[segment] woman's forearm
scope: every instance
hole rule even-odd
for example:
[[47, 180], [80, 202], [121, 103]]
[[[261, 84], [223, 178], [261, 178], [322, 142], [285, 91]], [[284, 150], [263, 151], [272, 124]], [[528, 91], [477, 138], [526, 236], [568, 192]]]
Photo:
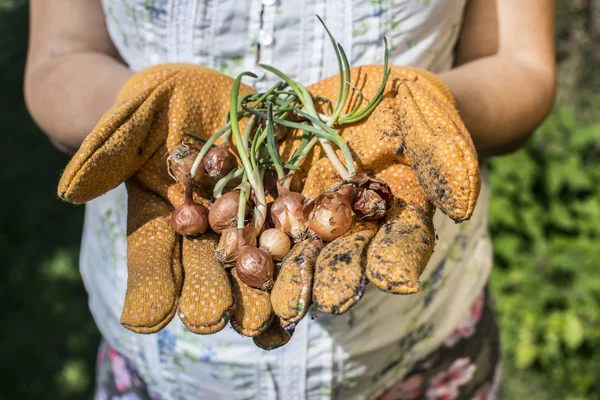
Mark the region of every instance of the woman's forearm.
[[86, 52], [61, 56], [31, 67], [26, 74], [25, 92], [28, 109], [36, 122], [57, 146], [65, 151], [72, 151], [77, 149], [85, 137], [93, 128], [103, 114], [114, 104], [119, 90], [132, 74], [126, 66], [108, 55], [100, 53]]
[[554, 45], [555, 0], [468, 0], [464, 14], [463, 25], [456, 49], [456, 68], [441, 74], [441, 78], [445, 81], [455, 95], [460, 114], [471, 134], [479, 153], [484, 156], [490, 156], [508, 153], [520, 148], [550, 111], [554, 102], [556, 86], [556, 76]]
[[86, 135], [90, 133], [102, 114], [114, 104], [119, 90], [124, 83], [132, 74], [121, 60], [109, 36], [105, 21], [101, 0], [74, 1], [70, 0], [30, 0], [30, 29], [28, 54], [25, 75], [25, 101], [32, 117], [54, 144], [62, 150], [72, 152], [78, 148]]
[[440, 75], [455, 95], [459, 112], [469, 131], [480, 154], [490, 156], [508, 153], [520, 148], [529, 138], [535, 129], [547, 115], [554, 104], [555, 92], [555, 81], [554, 70], [550, 66], [532, 62], [525, 57], [498, 54], [480, 59], [458, 67]]

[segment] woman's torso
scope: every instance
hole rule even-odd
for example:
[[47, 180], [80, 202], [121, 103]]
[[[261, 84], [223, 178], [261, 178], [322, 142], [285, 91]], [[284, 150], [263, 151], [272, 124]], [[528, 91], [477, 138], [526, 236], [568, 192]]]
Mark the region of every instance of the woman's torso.
[[[270, 353], [257, 349], [249, 338], [242, 337], [228, 327], [216, 335], [200, 336], [188, 332], [177, 318], [156, 335], [136, 335], [118, 324], [126, 288], [126, 192], [123, 185], [87, 205], [81, 259], [81, 270], [90, 298], [90, 306], [102, 334], [111, 345], [136, 362], [151, 389], [161, 392], [165, 398], [278, 398], [277, 394], [285, 393], [285, 398], [342, 398], [368, 398], [401, 377], [412, 362], [435, 350], [450, 334], [486, 282], [491, 265], [491, 255], [486, 223], [488, 187], [483, 169], [483, 187], [475, 214], [469, 222], [457, 225], [437, 211], [434, 221], [439, 241], [423, 275], [421, 293], [409, 296], [395, 296], [383, 293], [371, 286], [359, 304], [344, 315], [333, 317], [314, 311], [315, 318], [305, 318], [299, 325], [290, 343]], [[136, 71], [163, 62], [190, 62], [205, 65], [234, 76], [245, 70], [258, 72], [257, 90], [261, 90], [275, 83], [274, 77], [262, 73], [257, 66], [258, 62], [277, 66], [295, 79], [307, 84], [337, 73], [337, 64], [328, 39], [315, 16], [320, 15], [347, 53], [353, 65], [380, 63], [383, 55], [382, 38], [387, 36], [391, 50], [390, 62], [399, 65], [411, 65], [439, 72], [450, 68], [453, 60], [452, 51], [460, 29], [464, 0], [329, 1], [307, 0], [198, 1], [192, 0], [103, 0], [110, 34], [123, 59]]]

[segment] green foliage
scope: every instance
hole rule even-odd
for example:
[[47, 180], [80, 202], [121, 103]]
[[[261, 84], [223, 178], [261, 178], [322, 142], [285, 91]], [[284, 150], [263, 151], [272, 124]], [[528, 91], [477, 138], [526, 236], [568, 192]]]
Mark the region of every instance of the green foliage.
[[496, 267], [493, 273], [492, 286], [498, 298], [498, 309], [501, 320], [503, 342], [507, 361], [516, 368], [542, 372], [558, 392], [581, 398], [594, 398], [591, 393], [600, 393], [600, 383], [596, 379], [600, 370], [600, 353], [594, 350], [600, 346], [600, 199], [600, 123], [581, 123], [569, 108], [557, 107], [526, 148], [512, 155], [491, 161], [492, 201], [490, 205], [490, 226], [495, 246]]
[[99, 340], [99, 334], [88, 309], [86, 293], [78, 273], [77, 259], [83, 219], [83, 208], [70, 206], [56, 198], [56, 187], [60, 172], [68, 162], [68, 156], [58, 153], [31, 120], [25, 108], [22, 92], [23, 73], [27, 42], [27, 2], [22, 0], [0, 0], [0, 39], [2, 46], [0, 53], [0, 119], [2, 123], [0, 167], [0, 181], [2, 185], [0, 224], [0, 253], [3, 257], [0, 272], [0, 320], [2, 328], [0, 346], [0, 399], [57, 399], [71, 400], [92, 398], [94, 361]]

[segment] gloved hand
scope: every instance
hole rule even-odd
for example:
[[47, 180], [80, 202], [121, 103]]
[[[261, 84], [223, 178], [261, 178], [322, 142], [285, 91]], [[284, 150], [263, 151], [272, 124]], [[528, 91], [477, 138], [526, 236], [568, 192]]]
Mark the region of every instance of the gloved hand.
[[[480, 188], [478, 160], [474, 145], [455, 107], [452, 93], [435, 74], [413, 68], [393, 67], [381, 102], [368, 118], [340, 129], [340, 133], [352, 151], [357, 171], [389, 183], [395, 198], [393, 206], [384, 219], [377, 221], [354, 220], [350, 230], [321, 249], [309, 240], [296, 245], [283, 265], [271, 295], [272, 306], [284, 326], [291, 330], [306, 313], [312, 300], [321, 311], [336, 314], [344, 313], [360, 299], [369, 281], [383, 291], [396, 294], [412, 294], [420, 289], [419, 279], [434, 249], [435, 235], [432, 219], [436, 207], [457, 222], [467, 220], [473, 212]], [[330, 188], [341, 179], [327, 157], [309, 163], [302, 193], [306, 196], [314, 196]], [[353, 67], [351, 82], [360, 89], [367, 100], [373, 98], [383, 78], [383, 68], [379, 66]], [[330, 99], [334, 104], [338, 96], [339, 78], [335, 76], [308, 87], [310, 94]], [[354, 90], [354, 99], [347, 104], [347, 109], [354, 107], [357, 96]]]
[[[223, 328], [230, 319], [234, 328], [245, 335], [257, 335], [267, 328], [273, 317], [268, 293], [247, 286], [234, 277], [230, 280], [228, 273], [215, 258], [214, 252], [218, 239], [214, 233], [206, 233], [196, 238], [181, 238], [170, 226], [171, 210], [183, 203], [184, 189], [169, 176], [166, 166], [167, 153], [171, 153], [184, 141], [184, 133], [192, 133], [207, 139], [224, 124], [228, 114], [231, 91], [234, 80], [216, 71], [192, 65], [168, 64], [150, 68], [133, 76], [119, 94], [117, 104], [106, 113], [69, 163], [60, 181], [58, 193], [61, 198], [74, 203], [85, 203], [126, 182], [128, 194], [128, 277], [126, 297], [121, 322], [126, 328], [139, 333], [152, 333], [160, 330], [172, 319], [177, 310], [181, 320], [190, 331], [202, 334], [213, 333]], [[194, 200], [207, 206], [211, 189], [195, 187]], [[242, 85], [240, 95], [252, 92], [249, 87]]]

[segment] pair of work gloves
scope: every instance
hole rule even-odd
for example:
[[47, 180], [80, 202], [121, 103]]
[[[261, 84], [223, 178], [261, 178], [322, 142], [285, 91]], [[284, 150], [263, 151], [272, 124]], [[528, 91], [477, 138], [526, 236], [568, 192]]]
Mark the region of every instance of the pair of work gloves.
[[[358, 170], [388, 183], [395, 197], [392, 209], [379, 222], [356, 219], [347, 233], [327, 244], [312, 238], [296, 244], [283, 262], [273, 290], [268, 292], [252, 288], [240, 281], [234, 269], [226, 270], [214, 256], [218, 236], [210, 231], [196, 238], [180, 237], [170, 226], [171, 211], [184, 202], [184, 187], [169, 176], [165, 158], [184, 142], [189, 142], [188, 132], [207, 139], [225, 123], [234, 79], [213, 70], [193, 65], [167, 64], [153, 67], [136, 74], [123, 87], [114, 106], [102, 118], [69, 163], [60, 180], [58, 193], [61, 198], [72, 203], [86, 203], [125, 182], [128, 190], [128, 283], [121, 324], [137, 333], [156, 333], [170, 322], [176, 313], [189, 330], [199, 334], [209, 334], [221, 330], [229, 322], [241, 334], [253, 337], [258, 346], [270, 350], [288, 341], [295, 325], [306, 313], [312, 302], [323, 312], [338, 314], [345, 312], [360, 299], [368, 281], [385, 291], [396, 294], [409, 294], [419, 291], [419, 278], [433, 251], [435, 236], [432, 220], [435, 207], [457, 222], [469, 219], [475, 206], [480, 186], [477, 155], [471, 139], [456, 110], [452, 94], [439, 78], [429, 72], [411, 68], [393, 67], [382, 100], [367, 119], [340, 128], [340, 133], [351, 149]], [[299, 170], [302, 193], [308, 197], [328, 189], [341, 179], [320, 149], [315, 149]], [[383, 78], [383, 66], [364, 66], [351, 69], [352, 82], [367, 99], [373, 98]], [[307, 87], [311, 94], [336, 102], [340, 79], [335, 76]], [[194, 189], [195, 201], [210, 207], [211, 188], [199, 186]], [[282, 143], [281, 151], [288, 154], [300, 141], [300, 132], [294, 132]], [[254, 91], [251, 87], [242, 85], [240, 96]]]

